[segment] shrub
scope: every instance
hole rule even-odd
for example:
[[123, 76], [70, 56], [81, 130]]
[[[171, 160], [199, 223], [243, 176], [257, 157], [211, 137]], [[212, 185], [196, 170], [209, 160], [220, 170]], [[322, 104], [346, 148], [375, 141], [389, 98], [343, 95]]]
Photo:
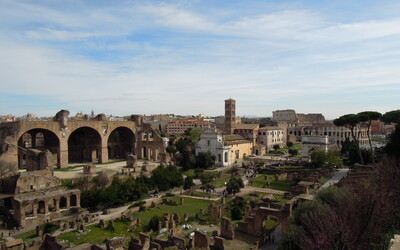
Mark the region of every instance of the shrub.
[[154, 231], [158, 231], [158, 227], [161, 222], [162, 222], [162, 218], [159, 216], [156, 215], [154, 216], [150, 219], [148, 226], [149, 228], [150, 229]]

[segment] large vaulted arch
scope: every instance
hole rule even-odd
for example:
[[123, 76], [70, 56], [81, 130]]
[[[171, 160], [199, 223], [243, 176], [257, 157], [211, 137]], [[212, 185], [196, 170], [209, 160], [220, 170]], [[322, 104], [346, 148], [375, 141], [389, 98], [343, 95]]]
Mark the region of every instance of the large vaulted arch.
[[58, 166], [60, 166], [60, 141], [56, 134], [49, 130], [40, 128], [36, 128], [27, 131], [21, 135], [18, 141], [18, 167], [21, 169], [26, 168], [27, 150], [34, 149], [43, 151], [48, 150], [52, 153], [54, 158], [56, 161]]
[[101, 154], [101, 137], [99, 133], [95, 129], [88, 127], [80, 127], [72, 132], [68, 139], [68, 159], [69, 163], [98, 162]]
[[135, 148], [135, 136], [131, 129], [124, 127], [118, 127], [112, 131], [109, 137], [107, 142], [108, 156], [109, 159], [126, 159], [127, 155], [127, 154], [132, 153], [134, 154]]

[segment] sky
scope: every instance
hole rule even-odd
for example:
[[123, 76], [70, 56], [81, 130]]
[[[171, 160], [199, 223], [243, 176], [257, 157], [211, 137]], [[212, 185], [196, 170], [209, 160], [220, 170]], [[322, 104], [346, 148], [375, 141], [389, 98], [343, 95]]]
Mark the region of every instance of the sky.
[[272, 110], [293, 109], [300, 113], [321, 113], [331, 120], [344, 114], [372, 110], [383, 112], [400, 108], [400, 1], [387, 1], [277, 0], [204, 0], [139, 1], [73, 0], [66, 1], [46, 0], [0, 0], [0, 114], [24, 115], [29, 112], [41, 116], [52, 116], [62, 109], [68, 109], [72, 115], [81, 111], [118, 115], [162, 113], [224, 115], [224, 99], [231, 98], [236, 100], [236, 114], [240, 116], [272, 116]]

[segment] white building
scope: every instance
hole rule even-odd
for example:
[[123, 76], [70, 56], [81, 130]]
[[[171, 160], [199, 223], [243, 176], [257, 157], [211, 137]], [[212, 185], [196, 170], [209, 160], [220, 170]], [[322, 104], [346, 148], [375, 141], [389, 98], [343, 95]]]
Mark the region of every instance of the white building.
[[263, 128], [259, 128], [257, 137], [256, 142], [258, 143], [266, 146], [266, 150], [267, 152], [273, 149], [273, 146], [277, 144], [281, 147], [281, 148], [285, 146], [285, 136], [283, 128], [275, 127], [261, 127]]
[[200, 136], [200, 139], [197, 144], [195, 150], [196, 156], [200, 152], [206, 152], [210, 151], [216, 158], [216, 166], [227, 166], [231, 164], [231, 151], [230, 153], [231, 145], [225, 145], [223, 136], [223, 132], [217, 129], [213, 128], [208, 128], [203, 130]]

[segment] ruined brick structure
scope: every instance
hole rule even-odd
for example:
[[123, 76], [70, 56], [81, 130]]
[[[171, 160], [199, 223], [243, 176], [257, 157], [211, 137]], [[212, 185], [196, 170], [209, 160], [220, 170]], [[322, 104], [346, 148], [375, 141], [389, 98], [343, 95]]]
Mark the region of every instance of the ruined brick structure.
[[[30, 150], [47, 151], [54, 156], [55, 162], [51, 164], [60, 168], [66, 167], [70, 163], [77, 163], [94, 162], [105, 163], [112, 159], [126, 159], [128, 154], [134, 154], [139, 158], [146, 158], [158, 161], [167, 161], [166, 146], [161, 137], [152, 129], [150, 125], [142, 123], [141, 117], [136, 115], [131, 116], [130, 120], [120, 121], [112, 121], [108, 119], [102, 114], [97, 116], [90, 120], [73, 120], [68, 117], [70, 111], [60, 110], [51, 121], [19, 121], [0, 124], [0, 159], [17, 164], [19, 168], [26, 168], [30, 165], [28, 153]], [[34, 166], [35, 169], [41, 169], [40, 166]]]
[[21, 227], [31, 227], [59, 219], [67, 219], [65, 217], [77, 215], [80, 209], [80, 192], [78, 189], [68, 190], [64, 187], [61, 187], [61, 181], [57, 178], [53, 176], [53, 172], [49, 169], [30, 171], [4, 179], [0, 179], [0, 205], [6, 207], [11, 214]]

